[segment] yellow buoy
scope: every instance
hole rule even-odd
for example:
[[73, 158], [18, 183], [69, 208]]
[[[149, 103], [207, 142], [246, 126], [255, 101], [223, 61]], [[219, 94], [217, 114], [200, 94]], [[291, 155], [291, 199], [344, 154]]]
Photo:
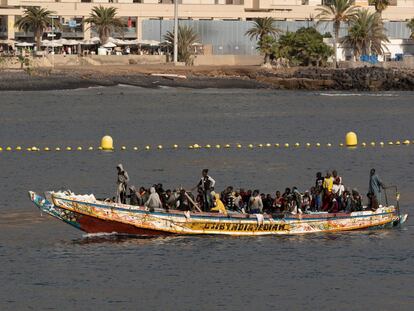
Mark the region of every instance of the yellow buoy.
[[249, 144], [248, 147], [252, 149], [253, 147], [254, 149], [254, 145], [253, 144]]
[[342, 143], [339, 144], [340, 147], [344, 147], [344, 144]]
[[280, 147], [280, 145], [281, 144], [277, 143], [274, 145], [276, 148]]
[[193, 145], [189, 145], [188, 149], [189, 148], [190, 149], [194, 149]]
[[126, 146], [121, 146], [121, 150], [124, 151], [127, 149]]
[[241, 144], [237, 144], [237, 148], [242, 148], [242, 145]]
[[100, 147], [103, 148], [100, 150], [114, 150], [113, 141], [112, 137], [108, 135], [107, 135], [103, 137], [102, 136], [101, 143]]
[[193, 147], [197, 149], [202, 147], [198, 144], [194, 144]]
[[35, 146], [34, 146], [30, 148], [32, 149], [30, 150], [34, 151], [38, 151], [38, 148]]
[[311, 147], [311, 144], [310, 143], [306, 143], [306, 147]]
[[103, 137], [102, 136], [101, 143], [102, 150], [112, 150], [114, 149], [113, 144], [113, 140], [111, 136], [107, 135]]
[[26, 150], [30, 152], [31, 150], [32, 152], [32, 148], [30, 147], [29, 146]]
[[297, 141], [295, 144], [295, 147], [300, 147], [300, 145]]
[[175, 149], [177, 149], [179, 146], [176, 144], [174, 144], [173, 147]]
[[44, 150], [45, 151], [50, 151], [50, 148], [49, 147], [45, 147]]
[[332, 147], [332, 144], [331, 143], [327, 143], [327, 147]]
[[4, 148], [0, 147], [0, 151], [4, 150], [2, 149]]
[[370, 145], [374, 147], [376, 144], [375, 142], [371, 142]]
[[408, 140], [404, 140], [403, 143], [405, 145], [409, 145], [410, 143], [410, 141]]
[[382, 147], [384, 146], [384, 142], [381, 141], [380, 144], [381, 148]]
[[316, 147], [320, 147], [322, 145], [320, 143], [316, 143]]
[[162, 145], [158, 145], [157, 148], [159, 149], [163, 149], [163, 146]]
[[135, 151], [139, 150], [138, 149], [138, 147], [134, 146], [133, 149]]
[[284, 144], [285, 148], [288, 148], [290, 146], [288, 145], [290, 144], [286, 143]]
[[389, 143], [388, 141], [388, 145], [393, 145], [393, 142], [391, 140]]
[[60, 147], [56, 147], [55, 150], [56, 151], [61, 151], [61, 148]]
[[6, 151], [11, 151], [13, 149], [9, 146], [7, 146], [6, 149]]
[[145, 147], [146, 150], [150, 150], [150, 146], [148, 145], [146, 146]]
[[82, 149], [82, 147], [78, 146], [77, 149], [79, 151], [83, 150]]
[[400, 141], [396, 141], [395, 145], [400, 145], [402, 143]]
[[225, 147], [226, 148], [230, 148], [231, 147], [230, 144], [226, 144]]
[[208, 144], [204, 147], [207, 148], [211, 148], [211, 146], [212, 145]]
[[92, 151], [94, 148], [91, 146], [89, 146], [88, 149], [90, 151]]
[[270, 143], [266, 143], [266, 147], [271, 147], [271, 144]]
[[366, 147], [366, 143], [364, 142], [362, 142], [361, 146], [364, 147]]
[[17, 146], [16, 149], [16, 151], [21, 151], [22, 149], [22, 147], [21, 146]]
[[261, 147], [259, 148], [263, 147], [263, 144], [258, 144], [258, 147]]
[[346, 145], [349, 147], [357, 146], [358, 142], [357, 136], [355, 132], [349, 132], [346, 134], [345, 141]]
[[71, 151], [73, 149], [70, 147], [66, 147], [66, 148], [67, 151]]
[[103, 150], [102, 146], [100, 146], [99, 145], [98, 150]]
[[217, 149], [221, 148], [221, 146], [222, 145], [218, 144], [215, 146]]

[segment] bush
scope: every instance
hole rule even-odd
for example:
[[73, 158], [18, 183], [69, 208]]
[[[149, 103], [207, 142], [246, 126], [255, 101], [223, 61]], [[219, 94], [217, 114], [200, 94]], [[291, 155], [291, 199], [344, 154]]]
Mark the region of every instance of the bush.
[[285, 58], [289, 60], [292, 65], [297, 65], [304, 66], [315, 65], [317, 66], [324, 65], [329, 57], [333, 54], [333, 49], [323, 42], [323, 37], [315, 28], [311, 27], [307, 28], [303, 27], [295, 32], [288, 32], [280, 37], [275, 47], [274, 54], [276, 58]]

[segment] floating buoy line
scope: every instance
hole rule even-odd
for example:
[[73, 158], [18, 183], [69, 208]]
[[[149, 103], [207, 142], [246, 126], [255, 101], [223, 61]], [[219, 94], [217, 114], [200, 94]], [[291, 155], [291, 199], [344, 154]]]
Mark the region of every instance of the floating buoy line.
[[307, 142], [305, 143], [296, 142], [292, 143], [268, 143], [244, 144], [240, 143], [214, 144], [195, 144], [185, 145], [181, 144], [163, 145], [127, 146], [121, 146], [115, 149], [112, 137], [107, 135], [102, 138], [100, 146], [78, 146], [46, 147], [31, 146], [27, 147], [19, 146], [14, 147], [10, 146], [0, 147], [0, 153], [15, 152], [64, 152], [78, 152], [103, 151], [107, 152], [122, 151], [148, 151], [155, 150], [159, 151], [166, 150], [191, 149], [189, 150], [209, 149], [213, 150], [220, 149], [278, 149], [295, 149], [302, 148], [307, 149], [314, 148], [314, 149], [339, 147], [351, 149], [360, 148], [368, 148], [377, 147], [382, 148], [388, 146], [402, 146], [414, 145], [414, 140], [404, 139], [406, 140], [386, 141], [375, 142], [375, 141], [358, 143], [357, 135], [353, 132], [348, 132], [345, 137], [345, 142], [336, 144], [328, 143], [323, 144], [318, 142], [314, 143]]

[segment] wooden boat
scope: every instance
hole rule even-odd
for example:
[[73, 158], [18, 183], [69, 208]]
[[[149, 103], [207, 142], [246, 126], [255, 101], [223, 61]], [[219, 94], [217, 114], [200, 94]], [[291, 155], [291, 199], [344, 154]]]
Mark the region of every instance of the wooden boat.
[[144, 236], [178, 234], [211, 234], [247, 236], [299, 234], [322, 232], [333, 232], [366, 229], [389, 228], [402, 224], [407, 218], [407, 214], [401, 214], [398, 205], [381, 207], [374, 211], [368, 210], [350, 213], [336, 213], [288, 214], [281, 218], [274, 218], [270, 215], [233, 213], [226, 216], [216, 213], [194, 212], [186, 212], [175, 210], [166, 211], [162, 209], [157, 209], [153, 212], [147, 211], [145, 207], [140, 207], [123, 204], [107, 202], [97, 199], [92, 195], [76, 195], [70, 192], [53, 192], [47, 193], [45, 198], [33, 192], [29, 192], [30, 198], [40, 210], [79, 229], [89, 233], [111, 233], [123, 235], [140, 235]]

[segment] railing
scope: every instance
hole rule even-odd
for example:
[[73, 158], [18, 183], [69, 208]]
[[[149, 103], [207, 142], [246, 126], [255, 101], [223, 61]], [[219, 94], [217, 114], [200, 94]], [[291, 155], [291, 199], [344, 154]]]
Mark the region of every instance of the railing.
[[388, 206], [389, 202], [388, 199], [388, 195], [387, 190], [394, 190], [395, 192], [396, 205], [397, 215], [400, 216], [400, 209], [399, 204], [400, 194], [398, 191], [398, 187], [393, 185], [391, 186], [384, 187], [384, 193], [386, 206]]

